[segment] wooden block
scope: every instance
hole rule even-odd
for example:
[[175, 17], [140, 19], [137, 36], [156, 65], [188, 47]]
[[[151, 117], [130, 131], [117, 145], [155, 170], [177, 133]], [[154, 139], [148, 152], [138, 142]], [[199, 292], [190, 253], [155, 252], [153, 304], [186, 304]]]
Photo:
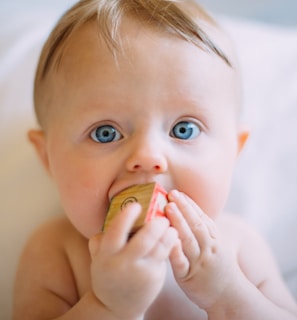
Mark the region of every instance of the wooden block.
[[136, 221], [130, 233], [133, 234], [147, 222], [157, 216], [164, 216], [164, 209], [167, 203], [168, 203], [166, 191], [159, 185], [156, 183], [149, 183], [147, 184], [139, 185], [135, 185], [124, 190], [112, 198], [106, 218], [104, 223], [103, 230], [106, 230], [109, 226], [114, 217], [128, 204], [132, 202], [137, 202], [141, 204], [142, 210], [141, 214]]

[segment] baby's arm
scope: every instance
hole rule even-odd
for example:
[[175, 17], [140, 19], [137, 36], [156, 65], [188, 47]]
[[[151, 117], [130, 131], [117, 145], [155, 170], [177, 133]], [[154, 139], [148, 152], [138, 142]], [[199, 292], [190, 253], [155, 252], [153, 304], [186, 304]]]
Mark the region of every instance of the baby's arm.
[[[243, 227], [241, 223], [236, 223], [230, 228], [231, 223], [215, 225], [213, 221], [207, 217], [193, 201], [183, 194], [170, 192], [169, 199], [173, 202], [167, 206], [167, 214], [172, 224], [178, 231], [182, 244], [171, 253], [171, 263], [177, 281], [188, 297], [196, 304], [207, 312], [208, 318], [212, 320], [234, 319], [246, 320], [277, 320], [281, 319], [286, 320], [297, 319], [297, 308], [294, 301], [283, 284], [274, 262], [264, 241], [247, 228]], [[244, 240], [239, 243], [239, 239]]]
[[[73, 243], [73, 238], [77, 237], [73, 231], [67, 237], [67, 228], [71, 229], [68, 222], [62, 223], [54, 223], [40, 229], [31, 239], [24, 252], [20, 265], [16, 281], [14, 312], [14, 320], [57, 319], [89, 319], [102, 319], [109, 320], [124, 319], [135, 320], [142, 319], [145, 311], [158, 293], [164, 280], [167, 260], [171, 250], [177, 240], [176, 230], [170, 227], [166, 218], [157, 219], [148, 224], [141, 230], [127, 243], [129, 228], [133, 225], [138, 209], [134, 207], [134, 209], [129, 208], [114, 220], [112, 228], [102, 236], [96, 237], [90, 241], [90, 250], [92, 255], [91, 278], [89, 273], [90, 261], [86, 240]], [[79, 245], [84, 247], [83, 254], [71, 256], [67, 255], [68, 250], [74, 251]], [[79, 270], [78, 266], [83, 259], [85, 266]], [[71, 238], [71, 246], [67, 243]], [[83, 269], [86, 274], [81, 274]]]
[[[81, 299], [79, 299], [79, 294], [71, 259], [67, 254], [68, 240], [73, 239], [71, 246], [81, 246], [81, 240], [73, 232], [71, 227], [67, 221], [63, 218], [52, 221], [47, 223], [38, 229], [30, 238], [23, 252], [19, 265], [15, 283], [14, 293], [13, 320], [70, 319], [98, 319], [99, 314], [105, 319], [112, 319], [94, 296], [91, 291], [84, 293]], [[88, 258], [84, 256], [81, 260]]]

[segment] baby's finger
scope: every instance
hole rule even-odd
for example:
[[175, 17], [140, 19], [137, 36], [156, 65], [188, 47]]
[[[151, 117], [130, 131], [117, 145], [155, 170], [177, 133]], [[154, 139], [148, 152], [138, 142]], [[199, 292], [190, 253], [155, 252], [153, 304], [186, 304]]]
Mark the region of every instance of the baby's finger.
[[200, 244], [192, 231], [191, 226], [187, 222], [184, 217], [182, 213], [175, 203], [171, 202], [166, 207], [166, 213], [170, 221], [172, 226], [178, 231], [179, 238], [181, 242], [182, 248], [186, 257], [191, 261], [195, 260], [200, 254]]
[[[155, 246], [160, 244], [161, 239], [163, 238], [169, 227], [169, 223], [168, 218], [158, 217], [145, 224], [131, 239], [126, 249], [126, 253], [131, 255], [131, 257], [136, 258], [143, 258], [150, 254], [155, 247]], [[163, 246], [167, 245], [167, 241], [161, 245]]]
[[198, 212], [199, 216], [205, 224], [206, 225], [209, 232], [209, 235], [214, 239], [218, 238], [217, 237], [217, 230], [216, 225], [212, 219], [200, 209], [198, 205], [189, 197], [186, 195], [182, 193], [181, 192], [181, 196], [182, 196], [188, 201], [190, 205], [193, 209], [194, 210]]
[[196, 240], [200, 249], [199, 253], [208, 249], [211, 249], [213, 242], [214, 237], [212, 235], [213, 231], [210, 232], [210, 219], [203, 212], [195, 202], [184, 194], [178, 191], [174, 191], [169, 194], [169, 199], [175, 203], [171, 205], [174, 209], [174, 204], [176, 205], [175, 214], [177, 217], [179, 211], [189, 228], [192, 236], [189, 236], [189, 232], [187, 230], [184, 234], [180, 235], [183, 245], [184, 251], [189, 260], [192, 261], [196, 259], [198, 255], [197, 249], [193, 245], [193, 241], [192, 237]]
[[107, 255], [111, 255], [117, 252], [123, 248], [127, 243], [128, 238], [132, 227], [135, 222], [141, 211], [141, 206], [137, 203], [131, 203], [124, 208], [113, 220], [106, 231], [104, 233], [104, 237], [101, 244], [102, 253], [106, 253]]
[[169, 258], [171, 252], [173, 248], [177, 243], [178, 239], [178, 235], [176, 229], [169, 227], [167, 230], [152, 249], [146, 256], [145, 258], [148, 259], [152, 259], [156, 261], [161, 262]]
[[176, 190], [173, 190], [173, 191], [169, 193], [169, 200], [175, 203], [183, 215], [189, 225], [196, 223], [198, 218], [202, 218], [204, 214], [203, 212], [195, 202], [185, 194]]
[[102, 239], [102, 233], [100, 233], [90, 238], [88, 245], [89, 247], [89, 251], [92, 258], [97, 255], [97, 254], [99, 250]]

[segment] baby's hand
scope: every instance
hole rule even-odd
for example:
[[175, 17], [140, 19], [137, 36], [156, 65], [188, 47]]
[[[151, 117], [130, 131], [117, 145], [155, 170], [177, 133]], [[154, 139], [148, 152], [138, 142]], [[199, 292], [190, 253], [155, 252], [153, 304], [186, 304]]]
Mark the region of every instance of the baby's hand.
[[182, 289], [193, 302], [200, 307], [206, 309], [210, 307], [218, 301], [230, 283], [233, 269], [237, 271], [237, 266], [235, 250], [232, 250], [232, 246], [226, 244], [220, 235], [216, 225], [207, 215], [203, 213], [196, 203], [184, 194], [177, 191], [173, 191], [169, 193], [170, 204], [166, 206], [166, 212], [171, 224], [178, 232], [180, 240], [179, 245], [175, 247], [170, 256], [171, 263], [176, 280]]
[[165, 218], [156, 218], [146, 224], [128, 241], [130, 231], [141, 210], [140, 205], [135, 203], [129, 205], [115, 217], [110, 228], [103, 233], [96, 236], [90, 240], [90, 251], [92, 259], [91, 272], [93, 290], [96, 296], [103, 305], [116, 317], [123, 319], [133, 319], [142, 316], [157, 296], [162, 288], [166, 274], [166, 261], [178, 240], [177, 233], [175, 229], [169, 226], [169, 221]]

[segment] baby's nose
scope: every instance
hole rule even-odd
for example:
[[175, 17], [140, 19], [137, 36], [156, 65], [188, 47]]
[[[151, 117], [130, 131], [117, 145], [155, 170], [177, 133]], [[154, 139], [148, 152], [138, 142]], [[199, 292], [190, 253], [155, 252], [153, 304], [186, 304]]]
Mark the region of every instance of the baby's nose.
[[167, 171], [168, 165], [164, 150], [160, 147], [158, 147], [158, 142], [155, 141], [149, 144], [141, 145], [133, 149], [127, 161], [127, 169], [130, 171], [143, 171], [148, 172], [161, 173]]

